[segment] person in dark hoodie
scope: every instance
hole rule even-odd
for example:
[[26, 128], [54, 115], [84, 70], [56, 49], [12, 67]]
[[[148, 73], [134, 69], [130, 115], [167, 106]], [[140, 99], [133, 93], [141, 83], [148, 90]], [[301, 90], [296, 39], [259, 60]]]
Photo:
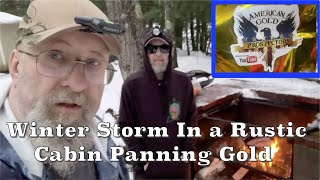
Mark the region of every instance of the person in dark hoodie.
[[[146, 32], [144, 39], [144, 69], [128, 77], [125, 81], [122, 87], [119, 120], [119, 124], [120, 128], [127, 127], [167, 127], [169, 137], [157, 138], [148, 137], [138, 138], [133, 137], [127, 138], [123, 138], [130, 151], [134, 151], [138, 156], [140, 151], [174, 151], [174, 146], [178, 146], [180, 151], [192, 151], [194, 146], [192, 138], [177, 138], [178, 130], [177, 122], [184, 122], [186, 127], [194, 127], [196, 124], [195, 120], [196, 110], [191, 81], [185, 73], [173, 70], [171, 66], [172, 62], [171, 54], [172, 46], [172, 42], [160, 28], [156, 27]], [[190, 178], [190, 164], [187, 162], [141, 162], [133, 162], [134, 175], [136, 179], [183, 179]]]

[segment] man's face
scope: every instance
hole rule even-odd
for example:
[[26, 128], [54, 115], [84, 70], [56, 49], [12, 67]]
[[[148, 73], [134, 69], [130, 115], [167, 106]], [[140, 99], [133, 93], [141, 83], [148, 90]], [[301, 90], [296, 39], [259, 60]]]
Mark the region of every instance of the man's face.
[[[15, 51], [14, 57], [18, 63], [16, 72], [12, 71], [10, 72], [13, 78], [11, 91], [13, 91], [15, 101], [10, 103], [14, 112], [17, 117], [18, 121], [36, 122], [38, 126], [52, 127], [54, 129], [61, 123], [63, 127], [70, 126], [76, 127], [83, 126], [88, 126], [92, 129], [93, 126], [91, 121], [99, 107], [103, 91], [104, 85], [98, 85], [93, 83], [87, 79], [84, 70], [84, 65], [77, 63], [69, 74], [63, 78], [54, 78], [41, 75], [38, 71], [40, 67], [36, 62], [37, 58], [21, 52]], [[34, 47], [24, 45], [20, 45], [16, 48], [31, 54], [38, 54], [45, 51], [54, 50], [67, 53], [75, 59], [83, 61], [93, 58], [108, 61], [108, 49], [100, 38], [92, 34], [83, 32], [74, 31], [72, 32], [63, 32], [52, 37]], [[65, 136], [61, 138], [57, 137], [53, 138], [30, 138], [31, 142], [35, 147], [42, 146], [47, 146], [52, 150], [64, 151], [63, 146], [69, 146], [71, 150], [79, 151], [79, 147], [84, 146], [88, 151], [92, 146], [93, 140], [89, 133], [87, 138], [69, 138]], [[52, 162], [48, 161], [49, 165], [56, 170], [59, 174], [63, 176], [71, 172], [75, 167], [76, 162]]]
[[[47, 77], [43, 75], [39, 74], [39, 62], [36, 66], [36, 58], [23, 53], [17, 52], [17, 57], [19, 60], [18, 71], [20, 68], [19, 75], [13, 79], [17, 89], [20, 89], [18, 94], [22, 103], [20, 109], [22, 109], [22, 115], [25, 117], [36, 104], [39, 100], [47, 99], [46, 106], [50, 108], [50, 112], [52, 116], [69, 116], [68, 120], [60, 123], [68, 124], [80, 118], [82, 118], [85, 113], [93, 117], [99, 107], [104, 86], [95, 84], [86, 79], [84, 68], [84, 65], [76, 63], [76, 64], [72, 70], [66, 77], [58, 78]], [[92, 34], [83, 32], [74, 31], [72, 32], [63, 32], [52, 37], [38, 44], [37, 46], [33, 47], [22, 45], [17, 48], [18, 49], [33, 54], [38, 54], [45, 51], [52, 50], [60, 51], [69, 54], [76, 59], [83, 61], [93, 58], [103, 60], [108, 60], [108, 49], [102, 41], [101, 39]]]
[[[166, 70], [168, 64], [169, 58], [169, 53], [165, 53], [161, 52], [159, 48], [158, 49], [155, 53], [147, 53], [149, 61], [155, 74], [164, 73]], [[158, 39], [154, 39], [150, 41], [148, 45], [156, 46], [165, 45], [166, 45], [162, 40]]]

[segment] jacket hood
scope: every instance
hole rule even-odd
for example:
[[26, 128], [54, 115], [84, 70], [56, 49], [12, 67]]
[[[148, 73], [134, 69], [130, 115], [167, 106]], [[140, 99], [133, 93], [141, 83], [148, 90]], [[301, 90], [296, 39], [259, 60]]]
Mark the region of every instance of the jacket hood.
[[171, 75], [172, 69], [172, 60], [171, 56], [172, 46], [172, 42], [167, 34], [158, 27], [148, 29], [144, 36], [143, 44], [143, 57], [144, 65], [145, 69], [148, 74], [149, 78], [150, 76], [152, 80], [158, 81], [150, 63], [148, 57], [145, 46], [154, 38], [160, 38], [166, 42], [170, 47], [169, 55], [169, 59], [168, 64], [166, 70], [164, 74], [164, 81], [167, 81], [168, 77]]

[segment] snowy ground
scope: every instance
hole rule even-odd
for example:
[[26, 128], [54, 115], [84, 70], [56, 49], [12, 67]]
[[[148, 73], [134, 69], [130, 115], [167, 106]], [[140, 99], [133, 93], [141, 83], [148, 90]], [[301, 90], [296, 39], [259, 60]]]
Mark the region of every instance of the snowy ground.
[[0, 24], [7, 24], [18, 23], [20, 22], [22, 18], [14, 15], [3, 12], [0, 12]]
[[187, 72], [191, 70], [202, 70], [211, 73], [211, 56], [206, 56], [204, 53], [200, 52], [190, 52], [190, 56], [187, 55], [187, 52], [180, 49], [177, 49], [178, 63], [178, 65], [179, 67], [175, 69], [183, 72]]
[[[268, 78], [258, 79], [252, 78], [248, 79], [235, 79], [219, 78], [215, 78], [211, 85], [232, 85], [244, 87], [242, 91], [241, 91], [244, 96], [253, 98], [251, 97], [257, 96], [250, 90], [258, 90], [278, 93], [279, 94], [284, 94], [301, 96], [308, 97], [316, 99], [320, 99], [320, 84], [316, 82], [313, 82], [300, 79], [284, 79], [274, 78], [276, 79]], [[120, 99], [121, 91], [121, 87], [123, 83], [123, 79], [120, 72], [118, 63], [117, 61], [113, 63], [117, 71], [111, 83], [105, 87], [100, 109], [97, 114], [105, 119], [103, 120], [115, 124], [115, 119], [109, 114], [104, 113], [108, 108], [112, 108], [117, 114], [119, 110]], [[187, 51], [177, 50], [178, 58], [178, 66], [177, 70], [184, 72], [192, 70], [203, 70], [207, 72], [211, 72], [211, 57], [204, 54], [200, 52], [191, 52], [191, 56], [187, 56]], [[122, 140], [117, 138], [113, 140], [115, 140], [118, 145], [125, 146]]]
[[319, 99], [320, 101], [320, 84], [314, 81], [309, 81], [301, 79], [289, 78], [262, 78], [264, 79], [259, 78], [255, 78], [247, 79], [243, 78], [235, 79], [228, 79], [220, 78], [214, 80], [214, 84], [225, 85], [231, 84], [235, 86], [239, 85], [240, 87], [246, 86], [246, 88], [243, 88], [242, 92], [245, 97], [252, 97], [252, 95], [248, 94], [248, 89], [255, 90], [270, 92], [274, 92], [274, 93], [291, 95], [300, 96], [306, 97], [314, 99]]

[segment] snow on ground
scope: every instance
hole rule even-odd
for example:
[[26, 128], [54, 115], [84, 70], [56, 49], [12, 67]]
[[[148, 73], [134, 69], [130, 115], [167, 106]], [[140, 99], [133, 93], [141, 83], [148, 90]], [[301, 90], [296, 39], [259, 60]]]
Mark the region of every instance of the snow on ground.
[[[209, 85], [230, 85], [234, 86], [243, 87], [241, 93], [246, 97], [255, 98], [259, 98], [254, 90], [266, 91], [281, 94], [295, 95], [299, 96], [303, 96], [311, 98], [320, 99], [320, 84], [316, 82], [299, 79], [277, 78], [251, 78], [243, 79], [215, 78], [213, 82]], [[115, 119], [111, 116], [105, 113], [108, 108], [112, 108], [118, 115], [119, 110], [121, 91], [121, 87], [123, 83], [123, 79], [120, 71], [118, 61], [112, 63], [117, 71], [114, 76], [112, 82], [108, 85], [105, 88], [100, 108], [97, 114], [105, 120], [103, 121], [110, 122], [115, 125]], [[211, 57], [206, 55], [201, 52], [191, 52], [190, 56], [187, 55], [187, 52], [180, 49], [177, 50], [178, 60], [178, 66], [177, 70], [184, 72], [192, 70], [202, 70], [211, 73]], [[124, 144], [121, 138], [114, 138], [115, 142], [119, 145], [124, 145]]]
[[[257, 90], [270, 92], [274, 92], [280, 94], [286, 94], [291, 95], [302, 96], [311, 98], [320, 99], [320, 84], [316, 82], [312, 81], [307, 81], [302, 79], [290, 78], [240, 78], [236, 79], [236, 78], [231, 79], [227, 78], [216, 78], [210, 85], [232, 85], [236, 86], [245, 87], [241, 92], [245, 97], [251, 97], [260, 98], [251, 90]], [[177, 48], [178, 62], [179, 67], [175, 69], [183, 72], [187, 72], [191, 70], [203, 70], [207, 72], [211, 73], [211, 56], [207, 56], [201, 52], [191, 52], [190, 56], [187, 56], [187, 52]]]
[[[316, 82], [293, 78], [252, 78], [230, 79], [220, 78], [216, 78], [213, 83], [213, 84], [218, 85], [228, 85], [232, 84], [234, 86], [238, 86], [238, 85], [242, 87], [244, 86], [251, 89], [252, 90], [257, 90], [261, 91], [272, 92], [280, 94], [285, 94], [289, 95], [302, 96], [315, 99], [320, 99], [320, 84]], [[245, 93], [248, 91], [242, 91], [242, 94], [252, 97], [249, 93]]]
[[20, 22], [22, 18], [8, 13], [2, 12], [0, 12], [0, 24], [7, 24], [18, 23]]
[[[111, 63], [114, 67], [116, 71], [110, 84], [106, 85], [103, 94], [99, 110], [98, 109], [97, 115], [102, 118], [104, 122], [108, 122], [112, 125], [116, 127], [117, 127], [116, 120], [110, 113], [105, 113], [110, 107], [117, 114], [118, 114], [120, 103], [121, 92], [121, 88], [123, 83], [123, 80], [119, 66], [119, 61], [115, 61]], [[117, 145], [122, 146], [124, 147], [125, 145], [124, 141], [120, 138], [119, 138], [112, 136], [112, 138]]]
[[100, 106], [100, 108], [97, 113], [100, 117], [104, 117], [103, 116], [106, 110], [110, 108], [117, 112], [118, 112], [119, 106], [120, 105], [121, 89], [123, 82], [123, 80], [119, 66], [119, 62], [117, 61], [115, 61], [111, 63], [114, 67], [116, 71], [110, 84], [106, 85], [104, 91]]
[[206, 56], [204, 53], [200, 52], [193, 52], [195, 51], [190, 52], [190, 56], [187, 55], [187, 52], [180, 49], [177, 49], [177, 57], [178, 65], [179, 67], [175, 69], [183, 72], [187, 72], [191, 70], [202, 70], [211, 73], [211, 56]]

